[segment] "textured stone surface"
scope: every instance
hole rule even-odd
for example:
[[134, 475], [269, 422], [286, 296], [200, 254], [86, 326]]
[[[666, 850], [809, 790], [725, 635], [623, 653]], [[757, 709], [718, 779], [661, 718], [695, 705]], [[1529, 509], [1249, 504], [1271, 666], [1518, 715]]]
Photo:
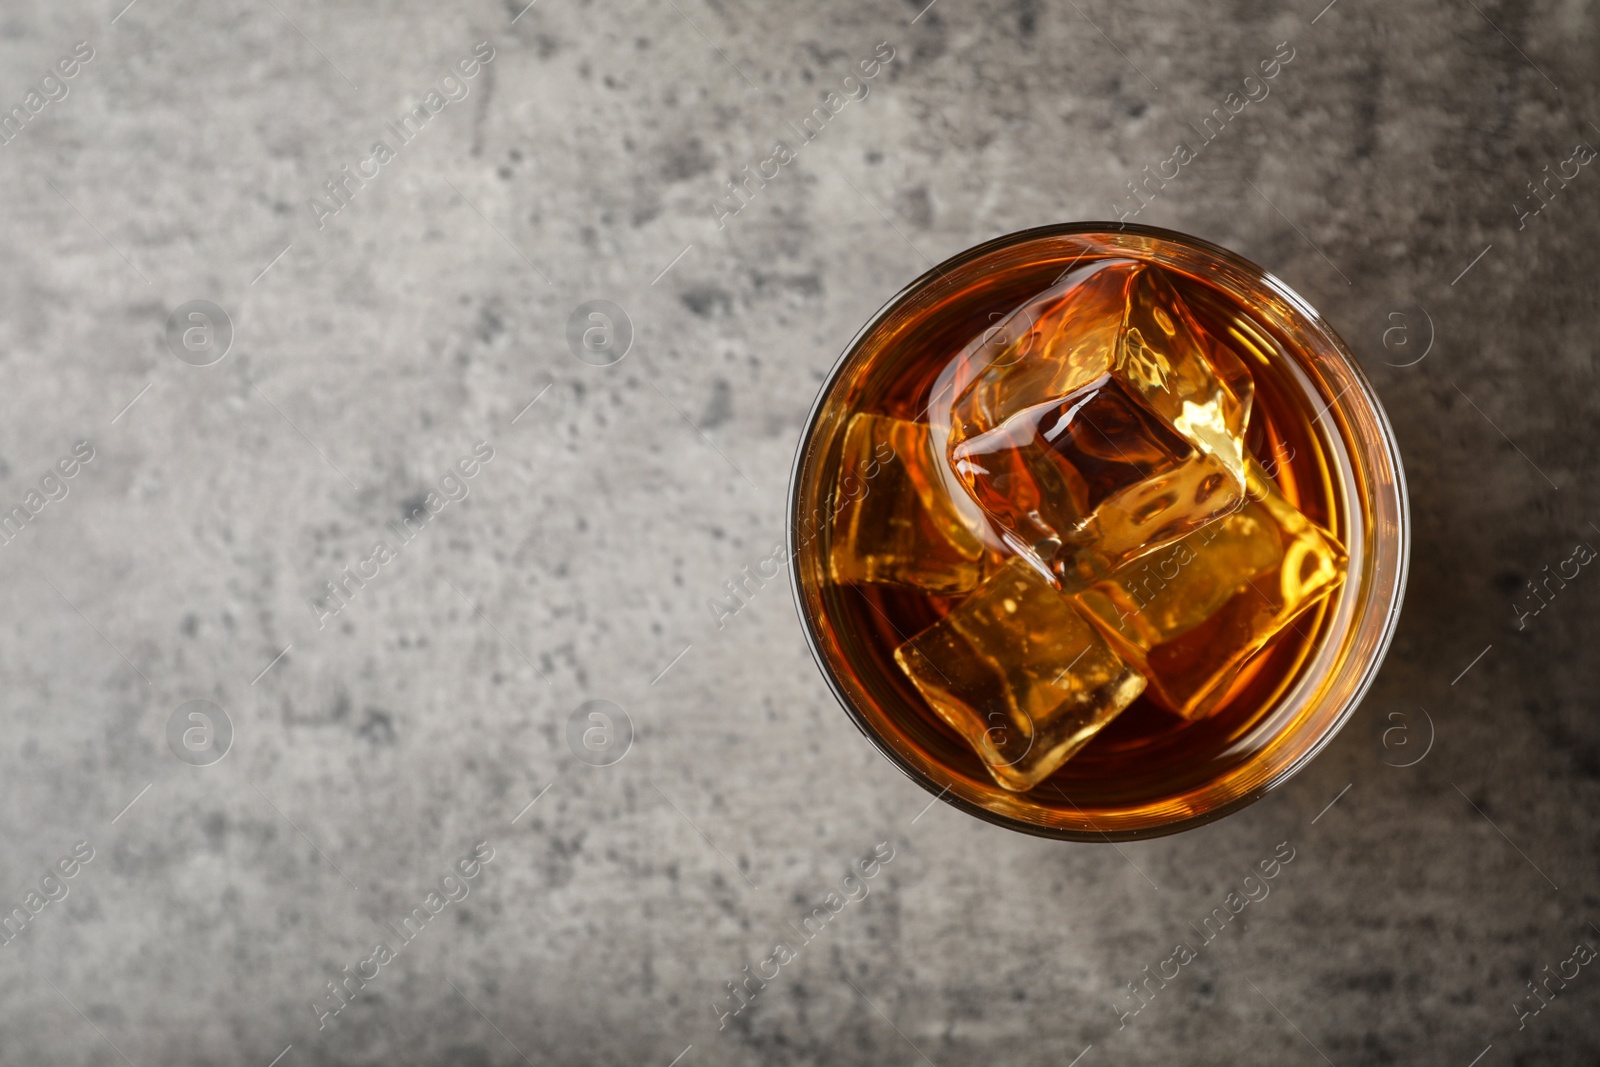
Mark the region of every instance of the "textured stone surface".
[[[10, 510], [82, 439], [96, 456], [0, 553], [5, 738], [0, 764], [0, 908], [14, 908], [80, 840], [95, 856], [0, 954], [0, 1060], [21, 1064], [261, 1064], [443, 1064], [660, 1064], [698, 1064], [1069, 1063], [1222, 1063], [1471, 1063], [1593, 1063], [1600, 1054], [1600, 972], [1588, 966], [1519, 1031], [1524, 983], [1596, 933], [1597, 585], [1588, 568], [1520, 627], [1513, 597], [1597, 532], [1594, 334], [1600, 175], [1589, 165], [1521, 230], [1514, 207], [1594, 129], [1596, 10], [1576, 0], [1333, 4], [979, 2], [770, 5], [719, 0], [312, 4], [14, 0], [0, 14], [0, 102], [10, 109], [80, 39], [95, 55], [0, 153], [0, 505]], [[847, 723], [810, 660], [785, 587], [771, 584], [719, 631], [705, 602], [778, 543], [795, 438], [819, 382], [861, 322], [931, 261], [1026, 225], [1110, 216], [1118, 198], [1286, 40], [1294, 59], [1137, 218], [1216, 240], [1269, 267], [1316, 304], [1362, 357], [1396, 425], [1411, 479], [1415, 542], [1407, 608], [1384, 673], [1348, 728], [1302, 775], [1264, 801], [1207, 829], [1119, 848], [1033, 841], [929, 803]], [[470, 886], [320, 1032], [311, 1004], [481, 840], [495, 853]], [[485, 39], [495, 58], [322, 229], [307, 202]], [[483, 440], [495, 458], [322, 629], [309, 603]], [[880, 840], [895, 858], [723, 1031], [712, 1006]], [[1114, 1004], [1283, 840], [1296, 851], [1271, 888], [1120, 1030]], [[721, 229], [711, 204], [726, 179], [752, 166], [882, 41], [894, 60]], [[168, 313], [193, 298], [220, 304], [235, 327], [231, 351], [209, 368], [180, 363], [165, 342]], [[625, 307], [637, 337], [621, 363], [590, 367], [567, 350], [568, 315], [593, 298]], [[568, 717], [591, 698], [625, 708], [636, 737], [620, 763], [586, 766], [568, 748]], [[193, 698], [225, 708], [235, 739], [220, 763], [187, 767], [168, 750], [168, 719]]]

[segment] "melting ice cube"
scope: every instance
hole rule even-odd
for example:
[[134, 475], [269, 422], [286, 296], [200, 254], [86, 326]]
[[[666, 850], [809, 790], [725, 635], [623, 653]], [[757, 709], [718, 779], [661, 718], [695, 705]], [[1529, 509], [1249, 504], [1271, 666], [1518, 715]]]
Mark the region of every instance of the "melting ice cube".
[[1127, 659], [1149, 678], [1151, 695], [1172, 710], [1192, 719], [1211, 712], [1242, 665], [1263, 646], [1340, 585], [1346, 572], [1346, 553], [1332, 534], [1313, 523], [1282, 496], [1254, 459], [1247, 461], [1248, 496], [1234, 510], [1167, 549], [1135, 561], [1078, 594], [1078, 600]]
[[936, 712], [977, 751], [994, 780], [1009, 791], [1027, 791], [1051, 774], [1139, 695], [1146, 680], [1126, 663], [1076, 610], [1072, 601], [1021, 559], [1010, 560], [940, 622], [905, 643], [894, 653], [897, 661]]
[[969, 532], [943, 482], [935, 472], [927, 425], [875, 414], [857, 413], [846, 428], [840, 468], [854, 473], [838, 490], [844, 498], [836, 522], [829, 564], [835, 581], [843, 583], [886, 583], [943, 595], [965, 592], [979, 583], [984, 546]]
[[944, 450], [952, 477], [980, 504], [1004, 543], [1069, 590], [1081, 589], [1145, 552], [1176, 541], [1231, 507], [1245, 493], [1244, 435], [1253, 396], [1252, 379], [1236, 355], [1207, 336], [1161, 269], [1129, 260], [1107, 259], [1088, 263], [1014, 313], [997, 333], [974, 340], [949, 366], [934, 387], [928, 413], [934, 448]]

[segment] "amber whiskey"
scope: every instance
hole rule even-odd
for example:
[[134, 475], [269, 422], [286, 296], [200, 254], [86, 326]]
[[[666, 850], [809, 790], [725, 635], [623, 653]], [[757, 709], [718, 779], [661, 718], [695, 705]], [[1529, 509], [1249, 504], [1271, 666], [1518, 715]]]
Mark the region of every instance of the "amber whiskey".
[[888, 741], [921, 763], [1000, 788], [995, 805], [1041, 803], [1078, 809], [1175, 802], [1249, 757], [1276, 705], [1325, 637], [1330, 606], [1347, 577], [1346, 516], [1330, 470], [1330, 444], [1286, 338], [1201, 274], [1137, 255], [1089, 246], [1069, 264], [993, 272], [907, 316], [835, 381], [808, 448], [827, 468], [858, 476], [857, 492], [838, 493], [800, 549], [802, 581], [817, 581], [821, 628]]

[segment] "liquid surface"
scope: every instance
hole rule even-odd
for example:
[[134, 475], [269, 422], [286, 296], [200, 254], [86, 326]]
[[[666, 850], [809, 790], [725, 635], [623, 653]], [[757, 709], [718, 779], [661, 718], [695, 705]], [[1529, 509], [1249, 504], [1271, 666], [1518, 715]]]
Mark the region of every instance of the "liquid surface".
[[1201, 280], [1126, 257], [1089, 257], [1048, 284], [989, 294], [889, 358], [863, 364], [835, 390], [853, 400], [829, 422], [838, 440], [826, 449], [841, 473], [831, 517], [817, 524], [816, 548], [828, 562], [828, 625], [848, 648], [859, 689], [885, 692], [878, 709], [896, 718], [897, 742], [916, 746], [927, 759], [1017, 793], [1054, 794], [1074, 807], [1131, 804], [1200, 784], [1248, 755], [1237, 742], [1268, 712], [1320, 639], [1328, 596], [1345, 577], [1340, 524], [1308, 398], [1289, 373], [1283, 342]]

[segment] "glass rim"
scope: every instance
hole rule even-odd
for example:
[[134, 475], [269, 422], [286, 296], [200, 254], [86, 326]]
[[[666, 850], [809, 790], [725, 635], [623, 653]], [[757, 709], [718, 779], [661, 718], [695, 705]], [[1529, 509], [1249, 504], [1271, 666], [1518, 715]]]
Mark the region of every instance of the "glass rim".
[[[1092, 842], [1142, 840], [1178, 833], [1213, 822], [1249, 806], [1299, 773], [1341, 732], [1368, 692], [1385, 659], [1397, 627], [1408, 579], [1411, 533], [1408, 495], [1402, 458], [1388, 416], [1368, 376], [1345, 342], [1313, 305], [1274, 274], [1237, 253], [1202, 238], [1165, 228], [1138, 224], [1088, 221], [1050, 224], [1002, 234], [952, 255], [920, 274], [889, 298], [853, 335], [821, 383], [800, 433], [789, 481], [785, 520], [791, 591], [811, 655], [837, 701], [859, 729], [890, 762], [931, 795], [976, 818], [1026, 834], [1056, 840]], [[953, 782], [942, 785], [910, 762], [878, 732], [840, 682], [820, 643], [799, 567], [802, 483], [816, 430], [839, 380], [864, 342], [906, 302], [955, 269], [988, 255], [1036, 240], [1113, 234], [1145, 237], [1188, 248], [1221, 261], [1245, 273], [1289, 304], [1330, 348], [1342, 370], [1352, 378], [1351, 386], [1333, 400], [1356, 392], [1377, 433], [1375, 442], [1393, 477], [1382, 488], [1394, 512], [1394, 574], [1385, 588], [1374, 588], [1360, 606], [1364, 615], [1350, 626], [1351, 637], [1364, 628], [1378, 626], [1377, 636], [1339, 710], [1302, 752], [1255, 786], [1212, 808], [1143, 827], [1098, 829], [1085, 814], [1088, 830], [1035, 823], [983, 806], [955, 793]], [[1374, 574], [1386, 560], [1375, 559]]]

